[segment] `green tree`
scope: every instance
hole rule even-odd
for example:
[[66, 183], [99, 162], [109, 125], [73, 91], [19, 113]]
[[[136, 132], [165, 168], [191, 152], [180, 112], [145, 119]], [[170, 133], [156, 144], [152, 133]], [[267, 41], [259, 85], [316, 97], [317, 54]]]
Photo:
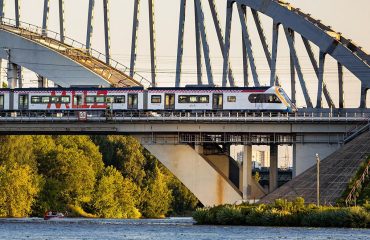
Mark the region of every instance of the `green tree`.
[[30, 136], [0, 136], [0, 164], [12, 165], [16, 163], [20, 165], [29, 165], [33, 170], [37, 170], [37, 163], [33, 152], [34, 146], [33, 138]]
[[148, 180], [148, 185], [143, 191], [143, 197], [140, 209], [143, 215], [148, 218], [156, 218], [163, 217], [169, 212], [171, 205], [172, 199], [172, 195], [171, 191], [168, 187], [166, 179], [166, 176], [162, 173], [158, 167], [155, 167], [155, 178]]
[[40, 189], [40, 185], [42, 181], [41, 177], [35, 173], [29, 165], [19, 165], [18, 163], [14, 163], [10, 165], [4, 165], [0, 166], [0, 217], [24, 217], [28, 216], [31, 212], [31, 208]]
[[139, 218], [141, 215], [139, 211], [136, 207], [138, 201], [139, 189], [131, 180], [123, 178], [120, 172], [116, 170], [113, 166], [108, 166], [104, 171], [96, 187], [96, 189], [93, 204], [94, 207], [98, 216], [106, 218]]
[[122, 173], [124, 177], [132, 180], [141, 187], [146, 174], [144, 170], [145, 162], [145, 158], [143, 154], [143, 149], [139, 142], [135, 138], [127, 136], [108, 136], [106, 137], [95, 137], [94, 140], [100, 147], [101, 152], [103, 156], [104, 163], [108, 166], [112, 165], [118, 169]]

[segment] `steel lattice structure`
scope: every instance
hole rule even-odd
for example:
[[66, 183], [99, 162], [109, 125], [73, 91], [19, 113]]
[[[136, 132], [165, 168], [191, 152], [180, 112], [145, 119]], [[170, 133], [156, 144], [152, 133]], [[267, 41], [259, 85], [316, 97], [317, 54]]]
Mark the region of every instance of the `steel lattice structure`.
[[[233, 10], [237, 10], [238, 15], [234, 21], [239, 21], [242, 30], [243, 54], [243, 80], [244, 86], [260, 86], [260, 78], [258, 74], [256, 61], [251, 40], [250, 20], [247, 24], [247, 13], [251, 12], [270, 72], [270, 85], [279, 85], [280, 81], [277, 75], [277, 64], [279, 31], [283, 31], [290, 50], [291, 94], [292, 101], [296, 101], [296, 95], [297, 87], [300, 86], [304, 96], [305, 103], [308, 108], [323, 108], [323, 97], [330, 108], [344, 108], [343, 66], [351, 72], [361, 81], [361, 97], [360, 108], [366, 108], [366, 94], [370, 86], [370, 56], [360, 47], [353, 42], [301, 10], [282, 0], [226, 0], [226, 10], [225, 29], [222, 28], [215, 0], [194, 0], [194, 7], [196, 42], [197, 84], [202, 85], [202, 58], [204, 58], [206, 72], [209, 85], [214, 85], [215, 81], [212, 69], [210, 48], [205, 22], [204, 3], [208, 2], [212, 18], [223, 60], [222, 86], [235, 86], [235, 81], [230, 60], [231, 30], [233, 19]], [[308, 90], [297, 51], [296, 41], [298, 41], [297, 35], [300, 35], [315, 73], [318, 80], [317, 95], [314, 99]], [[178, 36], [175, 86], [180, 87], [184, 47], [184, 37], [186, 17], [186, 5], [189, 0], [179, 0]], [[149, 27], [151, 86], [157, 86], [156, 72], [156, 37], [154, 0], [148, 0], [149, 12]], [[327, 54], [337, 61], [339, 98], [337, 107], [324, 78], [325, 68], [325, 61]], [[140, 0], [134, 0], [133, 19], [130, 66], [128, 75], [134, 79], [137, 56], [139, 23]], [[110, 43], [109, 0], [103, 0], [104, 22], [105, 64], [112, 66]], [[89, 0], [88, 10], [88, 16], [85, 47], [88, 54], [92, 51], [91, 44], [94, 27], [94, 18], [95, 0]], [[59, 31], [59, 41], [63, 44], [65, 37], [64, 0], [58, 0]], [[44, 0], [42, 30], [42, 35], [48, 35], [49, 4], [50, 0]], [[273, 20], [273, 25], [269, 28], [272, 32], [272, 40], [268, 41], [260, 19], [261, 15], [269, 17]], [[21, 27], [20, 15], [21, 9], [20, 0], [15, 0], [15, 17], [16, 27]], [[22, 78], [21, 67], [9, 61], [8, 70], [17, 71], [19, 82], [18, 86], [22, 86]], [[0, 18], [4, 16], [4, 0], [0, 0]], [[317, 60], [311, 45], [314, 45], [320, 49]], [[248, 69], [250, 68], [253, 81], [249, 82]], [[296, 83], [296, 74], [299, 78]]]

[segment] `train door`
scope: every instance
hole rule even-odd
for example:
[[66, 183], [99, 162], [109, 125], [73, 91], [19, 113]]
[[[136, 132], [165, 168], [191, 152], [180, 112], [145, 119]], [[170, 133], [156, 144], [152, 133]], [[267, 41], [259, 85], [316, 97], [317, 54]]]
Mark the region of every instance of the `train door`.
[[4, 99], [4, 95], [0, 95], [0, 110], [4, 110], [4, 106], [5, 104]]
[[213, 94], [213, 110], [223, 110], [223, 94]]
[[82, 108], [83, 104], [83, 95], [75, 95], [73, 100], [74, 102], [74, 106], [75, 104], [76, 108]]
[[138, 94], [128, 94], [128, 104], [127, 108], [130, 110], [137, 110], [138, 108]]
[[28, 94], [21, 94], [19, 95], [18, 104], [18, 109], [21, 110], [28, 110], [29, 106], [28, 99]]
[[165, 94], [164, 109], [167, 110], [175, 110], [175, 94]]

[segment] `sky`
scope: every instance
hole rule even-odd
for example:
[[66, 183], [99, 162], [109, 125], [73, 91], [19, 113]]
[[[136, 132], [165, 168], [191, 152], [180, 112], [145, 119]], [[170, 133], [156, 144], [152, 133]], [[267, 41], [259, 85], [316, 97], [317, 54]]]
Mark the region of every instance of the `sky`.
[[[320, 20], [364, 48], [366, 52], [370, 52], [370, 12], [370, 0], [357, 0], [350, 2], [346, 0], [289, 0], [292, 5]], [[174, 86], [176, 66], [178, 24], [180, 0], [155, 0], [157, 46], [157, 80], [160, 86]], [[131, 39], [133, 10], [133, 0], [110, 0], [111, 53], [112, 58], [128, 66], [130, 62]], [[194, 28], [194, 14], [193, 1], [188, 1], [185, 28], [184, 59], [183, 64], [182, 85], [196, 83], [195, 37]], [[65, 0], [66, 36], [84, 43], [86, 39], [87, 11], [88, 0]], [[140, 20], [138, 40], [138, 53], [136, 71], [150, 79], [150, 67], [148, 17], [148, 6], [147, 1], [141, 1], [140, 12]], [[203, 4], [208, 41], [211, 51], [211, 59], [215, 82], [221, 85], [222, 71], [222, 57], [217, 38], [210, 15], [208, 1], [203, 0]], [[231, 38], [231, 48], [230, 59], [238, 85], [242, 85], [242, 55], [241, 28], [236, 9], [234, 9], [234, 14]], [[249, 10], [248, 19], [254, 54], [261, 83], [266, 86], [269, 82], [269, 69], [258, 38], [256, 29]], [[302, 42], [298, 37], [297, 48], [304, 76], [313, 102], [316, 103], [317, 79]], [[284, 88], [289, 94], [290, 86], [289, 52], [285, 37], [281, 34], [279, 38], [278, 63], [278, 74]], [[30, 23], [41, 26], [42, 20], [43, 0], [22, 0], [21, 20]], [[92, 41], [92, 47], [104, 53], [103, 24], [103, 0], [96, 0], [94, 20], [94, 33]], [[348, 107], [358, 107], [360, 82], [345, 69], [345, 100]], [[325, 79], [337, 104], [338, 101], [337, 69], [335, 61], [329, 57], [326, 66]], [[58, 22], [58, 0], [50, 0], [50, 7], [49, 30], [59, 31]], [[222, 27], [224, 29], [225, 22], [226, 0], [216, 0]], [[261, 16], [268, 41], [271, 43], [272, 21], [269, 17]], [[14, 18], [14, 1], [6, 0], [5, 17]], [[301, 90], [297, 89], [298, 106], [305, 106]], [[207, 82], [204, 64], [203, 60], [203, 82]], [[314, 46], [314, 50], [317, 54], [319, 50]]]

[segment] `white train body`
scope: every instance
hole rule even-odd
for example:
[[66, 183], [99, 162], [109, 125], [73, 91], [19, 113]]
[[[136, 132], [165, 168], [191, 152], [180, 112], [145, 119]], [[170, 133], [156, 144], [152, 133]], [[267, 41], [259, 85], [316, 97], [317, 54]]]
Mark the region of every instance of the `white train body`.
[[238, 111], [242, 110], [261, 111], [289, 111], [293, 110], [294, 106], [286, 95], [281, 88], [275, 87], [245, 88], [197, 88], [152, 88], [148, 89], [148, 110], [171, 110], [186, 111], [209, 110], [217, 110]]
[[293, 112], [297, 110], [282, 88], [276, 87], [240, 88], [239, 87], [227, 88], [194, 87], [178, 88], [150, 88], [146, 90], [140, 87], [133, 88], [66, 88], [58, 88], [40, 89], [36, 88], [26, 89], [0, 89], [0, 110], [7, 111], [78, 111], [84, 110], [88, 111], [109, 109], [115, 111], [268, 111]]

